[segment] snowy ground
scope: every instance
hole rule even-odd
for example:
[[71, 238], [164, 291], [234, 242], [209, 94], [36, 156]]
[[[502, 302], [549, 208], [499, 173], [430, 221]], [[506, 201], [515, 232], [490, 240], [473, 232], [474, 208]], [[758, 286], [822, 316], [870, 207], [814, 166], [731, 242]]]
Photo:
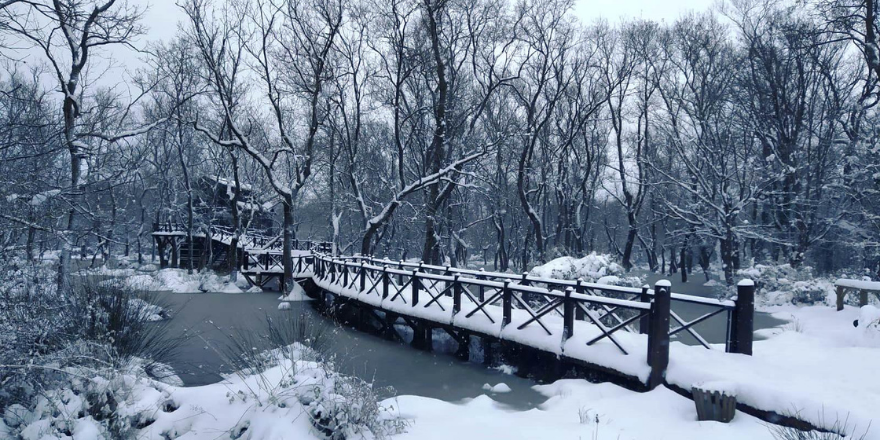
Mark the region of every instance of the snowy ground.
[[399, 416], [413, 420], [406, 433], [394, 438], [423, 440], [436, 439], [533, 439], [542, 438], [565, 439], [732, 439], [772, 439], [770, 432], [762, 421], [741, 413], [729, 424], [697, 421], [693, 402], [662, 387], [648, 393], [636, 393], [608, 383], [595, 384], [582, 380], [561, 380], [549, 385], [537, 386], [537, 390], [550, 398], [539, 408], [523, 412], [511, 412], [499, 406], [487, 396], [482, 396], [461, 404], [455, 404], [413, 396], [401, 396], [396, 399]]
[[[765, 331], [769, 339], [755, 343], [755, 355], [751, 357], [718, 353], [673, 343], [668, 380], [689, 389], [692, 384], [724, 380], [732, 386], [741, 400], [758, 407], [801, 418], [829, 428], [847, 423], [848, 432], [860, 435], [867, 431], [867, 439], [880, 439], [880, 429], [872, 427], [880, 416], [880, 382], [876, 380], [880, 358], [880, 331], [853, 327], [852, 321], [859, 317], [859, 309], [848, 307], [840, 313], [827, 306], [800, 307], [778, 307], [774, 316], [792, 321], [784, 327]], [[766, 423], [740, 412], [730, 425], [697, 421], [693, 402], [663, 387], [647, 393], [635, 393], [610, 384], [592, 384], [582, 380], [561, 380], [552, 385], [534, 387], [551, 398], [538, 409], [525, 412], [510, 412], [497, 406], [487, 395], [459, 405], [412, 396], [398, 397], [401, 415], [415, 420], [407, 434], [400, 437], [410, 439], [481, 438], [664, 439], [749, 439], [772, 438]], [[724, 356], [725, 362], [718, 362], [718, 356]]]
[[[86, 395], [112, 394], [118, 403], [117, 410], [134, 429], [137, 438], [206, 440], [248, 438], [296, 439], [323, 438], [310, 421], [316, 410], [330, 410], [335, 405], [353, 409], [349, 420], [356, 419], [358, 393], [335, 393], [335, 378], [314, 362], [286, 361], [260, 375], [228, 377], [224, 382], [200, 387], [184, 388], [133, 376], [121, 376], [112, 380], [93, 378], [51, 397], [64, 396], [54, 403], [44, 399], [32, 412], [21, 408], [6, 416], [0, 426], [0, 433], [18, 431], [25, 440], [72, 438], [63, 434], [70, 431], [73, 438], [106, 439], [112, 438], [91, 415], [85, 415]], [[457, 404], [416, 396], [402, 396], [385, 400], [378, 412], [378, 425], [393, 433], [403, 426], [405, 431], [390, 437], [397, 439], [529, 439], [544, 438], [567, 439], [772, 439], [770, 432], [762, 421], [739, 413], [732, 423], [697, 422], [692, 401], [663, 388], [647, 393], [636, 393], [611, 384], [593, 384], [583, 380], [561, 380], [552, 384], [534, 387], [549, 398], [540, 408], [527, 411], [513, 411], [496, 403], [487, 394]], [[372, 438], [369, 433], [352, 429], [347, 438]], [[505, 391], [507, 385], [495, 384], [486, 394]]]
[[[822, 305], [805, 307], [778, 306], [773, 316], [792, 321], [781, 328], [759, 331], [768, 339], [754, 342], [754, 356], [735, 355], [695, 349], [672, 343], [667, 381], [688, 389], [695, 383], [723, 380], [729, 382], [736, 388], [738, 400], [753, 407], [799, 418], [820, 427], [831, 428], [847, 419], [850, 428], [860, 432], [877, 423], [880, 416], [880, 382], [877, 378], [880, 361], [880, 332], [877, 328], [853, 327], [853, 321], [859, 317], [859, 309], [847, 306], [841, 313], [830, 307]], [[880, 429], [874, 428], [867, 438], [880, 439]]]

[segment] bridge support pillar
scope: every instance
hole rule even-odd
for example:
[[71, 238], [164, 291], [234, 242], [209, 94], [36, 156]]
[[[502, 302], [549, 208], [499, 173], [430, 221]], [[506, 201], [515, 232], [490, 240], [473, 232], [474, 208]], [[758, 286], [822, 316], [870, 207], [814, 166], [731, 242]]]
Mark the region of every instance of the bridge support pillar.
[[171, 247], [171, 264], [170, 262], [172, 268], [179, 268], [179, 241], [175, 238], [170, 239]]
[[464, 334], [462, 339], [458, 340], [458, 347], [455, 353], [455, 356], [460, 359], [466, 361], [470, 359], [470, 336]]
[[413, 347], [425, 351], [432, 351], [433, 347], [433, 328], [426, 323], [416, 323], [413, 328], [414, 336], [412, 343]]

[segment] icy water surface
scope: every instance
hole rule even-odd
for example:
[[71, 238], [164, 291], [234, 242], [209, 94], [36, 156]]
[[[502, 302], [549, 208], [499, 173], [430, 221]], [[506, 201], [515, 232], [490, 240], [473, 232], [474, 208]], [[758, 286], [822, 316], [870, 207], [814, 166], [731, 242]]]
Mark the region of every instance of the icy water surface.
[[[449, 354], [425, 352], [352, 329], [340, 327], [313, 309], [308, 302], [293, 302], [290, 310], [277, 310], [279, 293], [239, 294], [208, 293], [204, 294], [166, 294], [162, 299], [172, 308], [173, 318], [168, 322], [170, 334], [189, 334], [188, 338], [171, 364], [186, 386], [199, 386], [223, 380], [219, 373], [229, 373], [230, 369], [223, 361], [223, 355], [230, 342], [227, 335], [239, 332], [266, 332], [266, 316], [283, 319], [285, 314], [308, 314], [311, 324], [325, 326], [327, 331], [333, 331], [330, 353], [334, 354], [342, 372], [352, 374], [374, 383], [376, 387], [392, 386], [399, 395], [416, 395], [453, 402], [488, 394], [495, 400], [516, 410], [533, 408], [545, 401], [545, 397], [531, 389], [535, 382], [488, 368], [480, 364], [461, 361]], [[495, 394], [483, 391], [484, 384], [495, 385], [502, 382], [510, 386], [512, 392]]]

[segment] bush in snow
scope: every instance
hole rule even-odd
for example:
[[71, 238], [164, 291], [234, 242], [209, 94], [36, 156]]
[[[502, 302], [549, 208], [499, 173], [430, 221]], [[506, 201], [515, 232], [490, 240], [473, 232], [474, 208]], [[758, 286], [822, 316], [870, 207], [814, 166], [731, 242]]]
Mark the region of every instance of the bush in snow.
[[[56, 415], [58, 405], [68, 405], [78, 391], [76, 380], [93, 377], [110, 377], [121, 368], [130, 368], [136, 358], [139, 372], [155, 371], [153, 360], [165, 359], [176, 347], [176, 340], [165, 336], [165, 325], [151, 322], [163, 316], [164, 310], [154, 304], [157, 298], [111, 282], [91, 283], [84, 279], [73, 279], [69, 290], [59, 293], [56, 288], [55, 272], [51, 267], [18, 261], [4, 261], [0, 266], [0, 331], [0, 366], [0, 413], [16, 415], [23, 410], [32, 412], [37, 410]], [[100, 429], [110, 433], [121, 432], [113, 417], [96, 413], [90, 416]], [[114, 407], [107, 401], [100, 405], [102, 397], [84, 392], [81, 399], [88, 408]], [[66, 428], [63, 424], [56, 427], [58, 433], [64, 433]], [[16, 433], [25, 430], [21, 423], [17, 423]]]
[[369, 383], [355, 377], [343, 375], [333, 370], [331, 364], [325, 368], [312, 370], [305, 380], [295, 377], [293, 385], [306, 385], [301, 387], [295, 387], [298, 401], [304, 406], [313, 426], [327, 438], [335, 440], [354, 438], [381, 438], [402, 432], [406, 425], [403, 421], [390, 416], [390, 411], [394, 408], [387, 408], [379, 403], [383, 399], [379, 392], [391, 393], [391, 389], [377, 390]]
[[626, 286], [641, 286], [641, 280], [637, 277], [621, 277], [624, 273], [623, 267], [613, 261], [612, 256], [593, 253], [579, 259], [568, 256], [557, 258], [543, 265], [535, 267], [529, 272], [529, 276], [544, 278], [568, 280], [585, 279], [583, 281]]
[[140, 290], [161, 291], [180, 293], [214, 292], [225, 293], [242, 293], [249, 287], [248, 283], [243, 276], [238, 276], [236, 281], [232, 281], [228, 275], [221, 276], [209, 270], [189, 275], [185, 269], [163, 269], [149, 274], [141, 274], [128, 277], [125, 282], [129, 287]]
[[[140, 386], [151, 381], [145, 378], [143, 363], [133, 362], [119, 368], [106, 367], [98, 368], [81, 366], [58, 369], [53, 386], [33, 395], [30, 400], [8, 406], [4, 411], [1, 425], [5, 425], [7, 435], [24, 439], [66, 438], [113, 439], [135, 438], [136, 430], [149, 424], [156, 405], [144, 406], [139, 390]], [[101, 348], [93, 344], [79, 343], [64, 351], [68, 356], [101, 356]], [[152, 385], [153, 397], [166, 401], [170, 401], [170, 395], [160, 391]], [[110, 362], [111, 358], [101, 359]]]
[[740, 277], [752, 279], [756, 283], [759, 301], [767, 305], [776, 305], [791, 304], [800, 305], [831, 304], [835, 301], [833, 281], [823, 278], [816, 278], [811, 267], [806, 266], [796, 269], [787, 264], [780, 265], [756, 265], [752, 268], [742, 269], [737, 272]]
[[[235, 374], [244, 381], [249, 376], [258, 375], [257, 387], [244, 394], [230, 394], [231, 399], [252, 399], [259, 405], [280, 405], [292, 395], [302, 405], [315, 429], [330, 439], [363, 438], [383, 438], [387, 435], [401, 432], [404, 427], [403, 421], [390, 416], [389, 409], [379, 403], [395, 393], [392, 388], [376, 389], [371, 384], [360, 379], [339, 373], [328, 350], [333, 331], [311, 322], [310, 315], [289, 314], [279, 320], [266, 316], [268, 332], [262, 335], [244, 331], [236, 331], [229, 335], [230, 345], [221, 353], [228, 364], [235, 368]], [[279, 367], [283, 374], [277, 374]]]

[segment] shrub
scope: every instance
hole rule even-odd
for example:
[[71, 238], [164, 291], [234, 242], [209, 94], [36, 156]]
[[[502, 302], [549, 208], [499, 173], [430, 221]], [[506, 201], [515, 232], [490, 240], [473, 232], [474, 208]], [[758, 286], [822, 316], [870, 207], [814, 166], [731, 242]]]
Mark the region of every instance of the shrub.
[[[86, 278], [72, 278], [69, 290], [59, 292], [56, 287], [55, 271], [49, 266], [14, 260], [0, 261], [0, 331], [4, 335], [0, 342], [0, 413], [6, 414], [10, 408], [18, 408], [31, 413], [35, 417], [52, 416], [58, 433], [65, 433], [64, 421], [56, 417], [58, 404], [68, 409], [73, 395], [90, 411], [100, 411], [90, 415], [92, 421], [112, 438], [123, 436], [127, 429], [114, 411], [115, 400], [107, 400], [111, 395], [89, 387], [84, 378], [114, 378], [124, 371], [142, 374], [154, 370], [155, 363], [171, 356], [181, 340], [167, 336], [165, 323], [151, 322], [164, 315], [164, 310], [156, 304], [160, 298], [148, 293], [135, 291], [113, 282], [95, 282]], [[111, 393], [115, 395], [124, 390], [118, 389]], [[56, 408], [45, 414], [40, 411]]]
[[752, 268], [742, 269], [737, 272], [739, 276], [752, 279], [756, 284], [760, 301], [768, 305], [776, 305], [791, 304], [800, 305], [831, 304], [834, 300], [834, 289], [833, 282], [824, 278], [816, 278], [811, 267], [807, 266], [795, 269], [788, 264], [780, 265], [756, 265]]
[[530, 271], [529, 275], [544, 278], [571, 280], [582, 278], [588, 282], [594, 282], [603, 277], [611, 275], [620, 275], [624, 273], [623, 268], [618, 264], [614, 262], [612, 256], [597, 254], [594, 252], [584, 257], [579, 259], [567, 256], [554, 259], [543, 265], [535, 267]]
[[[248, 389], [248, 396], [229, 394], [230, 399], [253, 399], [258, 406], [271, 405], [283, 406], [289, 397], [295, 398], [303, 407], [314, 428], [330, 439], [342, 439], [360, 436], [366, 438], [382, 438], [402, 431], [406, 423], [387, 414], [388, 409], [380, 403], [384, 398], [394, 396], [393, 388], [375, 389], [370, 382], [336, 372], [332, 354], [328, 349], [333, 330], [313, 322], [310, 314], [289, 314], [280, 320], [266, 316], [267, 333], [261, 334], [239, 329], [228, 335], [230, 343], [221, 354], [243, 383], [256, 383], [256, 388]], [[259, 378], [255, 381], [244, 380], [254, 375]]]

